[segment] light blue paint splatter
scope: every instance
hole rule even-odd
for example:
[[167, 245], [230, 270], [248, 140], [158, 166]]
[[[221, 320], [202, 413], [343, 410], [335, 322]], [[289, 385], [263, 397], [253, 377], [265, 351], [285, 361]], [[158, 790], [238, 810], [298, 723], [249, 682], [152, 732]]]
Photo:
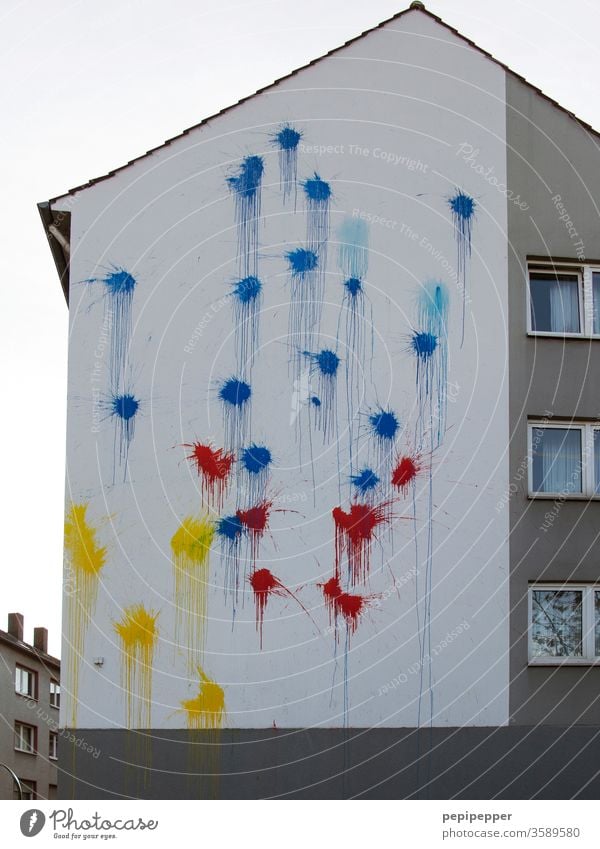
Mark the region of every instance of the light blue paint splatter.
[[233, 301], [234, 318], [236, 327], [235, 333], [238, 370], [242, 376], [250, 373], [259, 344], [259, 322], [262, 299], [262, 283], [256, 276], [249, 276], [234, 283], [232, 295]]
[[226, 448], [237, 452], [240, 447], [244, 442], [249, 423], [250, 409], [251, 386], [243, 380], [233, 377], [222, 382], [219, 391], [219, 397], [222, 403], [224, 419], [224, 428]]
[[451, 211], [457, 245], [457, 274], [463, 298], [462, 305], [462, 322], [461, 347], [464, 341], [468, 277], [468, 267], [472, 252], [472, 230], [476, 207], [476, 201], [461, 190], [456, 189], [456, 193], [448, 199], [448, 204]]
[[357, 217], [346, 216], [340, 225], [338, 231], [338, 265], [344, 275], [349, 278], [364, 279], [367, 273], [369, 256], [369, 230], [367, 222]]
[[258, 239], [261, 205], [261, 190], [264, 167], [263, 157], [256, 155], [251, 155], [243, 159], [237, 173], [227, 178], [227, 183], [234, 196], [235, 201], [236, 221], [238, 229], [238, 252], [241, 272], [243, 277], [256, 276], [258, 272]]
[[298, 147], [302, 137], [302, 132], [285, 123], [272, 137], [272, 142], [278, 147], [280, 179], [280, 188], [283, 193], [283, 199], [284, 205], [293, 192], [294, 196], [294, 207], [296, 202], [297, 180]]

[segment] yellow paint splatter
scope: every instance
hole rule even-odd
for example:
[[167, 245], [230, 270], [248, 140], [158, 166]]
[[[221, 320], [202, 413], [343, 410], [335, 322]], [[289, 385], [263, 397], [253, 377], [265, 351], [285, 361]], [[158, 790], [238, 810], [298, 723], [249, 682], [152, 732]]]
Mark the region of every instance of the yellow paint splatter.
[[202, 668], [198, 666], [198, 672], [200, 679], [200, 684], [198, 694], [195, 698], [180, 702], [186, 714], [188, 728], [196, 730], [214, 730], [222, 728], [225, 712], [225, 702], [223, 689], [206, 675]]
[[221, 766], [221, 731], [225, 718], [225, 701], [223, 689], [206, 675], [199, 665], [197, 669], [200, 680], [197, 697], [181, 702], [191, 736], [189, 750], [189, 769], [194, 778], [195, 787], [190, 789], [200, 798], [219, 798]]
[[158, 632], [156, 621], [159, 614], [146, 610], [142, 604], [136, 604], [125, 608], [120, 622], [114, 622], [114, 628], [120, 639], [123, 656], [122, 661], [122, 684], [127, 700], [127, 728], [151, 728], [152, 667]]
[[202, 654], [206, 632], [207, 592], [209, 583], [209, 554], [214, 535], [214, 525], [206, 515], [200, 518], [186, 517], [183, 521], [171, 540], [174, 576], [174, 602], [176, 607], [175, 628], [175, 640], [177, 644], [183, 643], [187, 646], [190, 670], [194, 668]]
[[77, 718], [79, 673], [87, 630], [96, 605], [100, 575], [106, 561], [106, 547], [99, 546], [96, 538], [98, 530], [88, 523], [86, 516], [88, 503], [72, 504], [66, 515], [64, 530], [64, 543], [66, 578], [65, 583], [67, 656], [65, 665], [67, 673], [64, 690], [68, 695], [67, 713], [71, 727], [75, 727]]

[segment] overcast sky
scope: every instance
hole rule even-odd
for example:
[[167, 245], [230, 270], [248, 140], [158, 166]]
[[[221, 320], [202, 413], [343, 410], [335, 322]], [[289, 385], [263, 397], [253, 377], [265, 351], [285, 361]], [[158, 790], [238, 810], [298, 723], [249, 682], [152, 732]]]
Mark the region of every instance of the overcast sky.
[[[50, 651], [59, 653], [64, 485], [67, 310], [35, 204], [106, 172], [398, 12], [409, 3], [402, 0], [282, 0], [232, 2], [209, 0], [29, 0], [0, 0], [2, 155], [1, 333], [3, 402], [0, 439], [5, 580], [0, 593], [0, 627], [5, 629], [9, 610], [25, 614], [26, 639], [30, 640], [34, 624], [50, 628]], [[427, 7], [592, 125], [600, 128], [598, 33], [600, 29], [600, 5], [597, 0], [429, 0]]]

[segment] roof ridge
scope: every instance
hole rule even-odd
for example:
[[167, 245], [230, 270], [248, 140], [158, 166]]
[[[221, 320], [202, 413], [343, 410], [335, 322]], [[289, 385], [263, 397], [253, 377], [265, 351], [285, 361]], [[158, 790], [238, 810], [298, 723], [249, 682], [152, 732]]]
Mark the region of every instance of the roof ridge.
[[71, 196], [111, 177], [185, 136], [249, 100], [271, 89], [280, 83], [291, 78], [302, 71], [335, 54], [369, 34], [388, 25], [412, 11], [417, 11], [429, 17], [505, 70], [509, 74], [523, 83], [572, 119], [584, 129], [600, 138], [600, 130], [598, 130], [542, 91], [539, 87], [531, 83], [522, 75], [513, 70], [503, 62], [446, 22], [440, 17], [427, 9], [420, 0], [414, 0], [410, 6], [364, 31], [318, 57], [282, 76], [216, 112], [136, 157], [102, 175], [77, 186], [38, 205], [46, 207], [63, 198]]

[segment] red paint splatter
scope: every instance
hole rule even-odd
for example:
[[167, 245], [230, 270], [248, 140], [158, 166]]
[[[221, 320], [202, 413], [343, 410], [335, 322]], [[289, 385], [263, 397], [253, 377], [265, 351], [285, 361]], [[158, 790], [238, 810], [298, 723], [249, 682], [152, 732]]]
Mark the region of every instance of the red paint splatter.
[[335, 527], [335, 538], [336, 554], [335, 567], [336, 575], [340, 575], [340, 568], [344, 552], [347, 554], [351, 582], [353, 585], [363, 582], [368, 576], [370, 569], [370, 550], [377, 526], [389, 522], [391, 518], [390, 511], [390, 501], [378, 505], [352, 504], [347, 514], [341, 507], [337, 507], [332, 510]]
[[334, 624], [337, 613], [337, 600], [342, 593], [342, 589], [338, 577], [332, 577], [326, 582], [320, 585], [322, 589], [329, 612], [330, 624]]
[[359, 622], [359, 618], [365, 607], [367, 602], [367, 598], [357, 594], [342, 593], [336, 600], [336, 604], [341, 614], [347, 622], [350, 633], [355, 632]]
[[332, 577], [325, 583], [320, 585], [329, 611], [330, 623], [334, 625], [338, 615], [342, 616], [346, 621], [351, 634], [354, 633], [358, 625], [360, 616], [364, 611], [371, 597], [343, 592], [339, 579], [336, 577]]
[[420, 461], [418, 457], [404, 456], [399, 460], [392, 473], [392, 485], [400, 490], [406, 496], [410, 483], [414, 480], [421, 469]]
[[235, 459], [234, 454], [219, 448], [213, 448], [210, 444], [194, 443], [183, 446], [192, 449], [192, 453], [186, 458], [193, 462], [202, 481], [202, 500], [209, 505], [221, 510], [229, 481], [231, 470]]
[[310, 613], [293, 593], [281, 583], [279, 579], [271, 573], [269, 569], [262, 568], [253, 572], [250, 576], [249, 580], [254, 593], [256, 608], [256, 626], [260, 636], [260, 647], [262, 650], [263, 642], [263, 632], [264, 614], [268, 600], [271, 595], [288, 596], [295, 600], [310, 617]]
[[[267, 529], [273, 501], [266, 500], [246, 510], [239, 510], [235, 513], [248, 532], [251, 542], [252, 558], [253, 564], [255, 567], [258, 554], [260, 542]], [[258, 570], [261, 572], [269, 570]]]

